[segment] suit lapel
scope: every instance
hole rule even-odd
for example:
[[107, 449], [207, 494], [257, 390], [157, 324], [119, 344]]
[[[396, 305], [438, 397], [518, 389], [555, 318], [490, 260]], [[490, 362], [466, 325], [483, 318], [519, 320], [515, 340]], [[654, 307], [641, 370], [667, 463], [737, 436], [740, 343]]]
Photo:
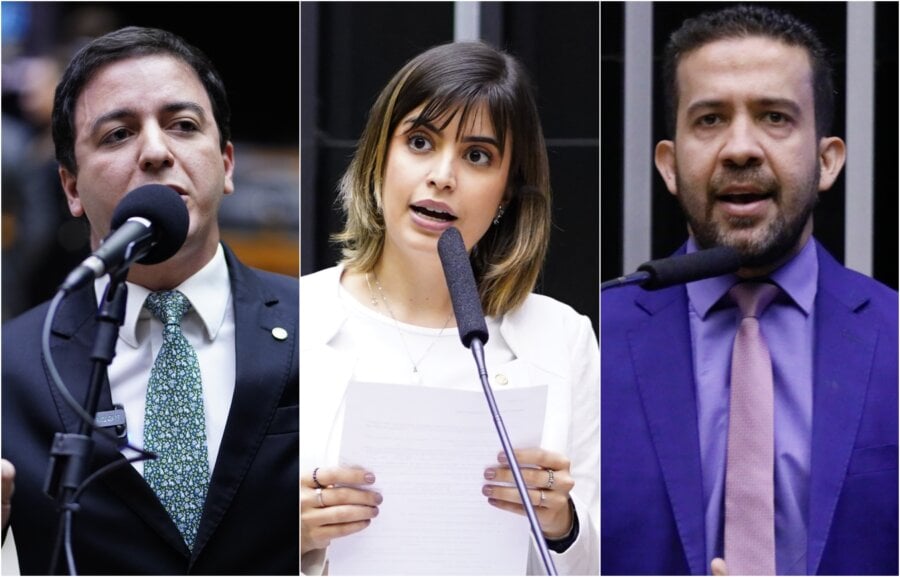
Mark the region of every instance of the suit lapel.
[[[97, 307], [93, 287], [89, 287], [71, 294], [63, 303], [53, 324], [51, 347], [53, 359], [71, 395], [79, 404], [83, 404], [87, 395], [93, 364], [90, 357], [97, 329], [96, 315]], [[155, 494], [133, 467], [124, 465], [98, 480], [119, 498], [123, 505], [139, 516], [175, 549], [181, 551], [187, 558], [188, 550], [177, 528], [157, 499]], [[90, 469], [94, 471], [101, 467], [117, 461], [124, 461], [122, 454], [109, 442], [95, 434], [95, 441]], [[78, 431], [80, 420], [67, 404], [48, 376], [48, 384], [66, 433], [74, 433]], [[108, 410], [113, 408], [108, 380], [101, 390], [98, 410]]]
[[660, 291], [640, 293], [635, 303], [650, 315], [646, 324], [630, 332], [628, 336], [639, 390], [645, 414], [662, 472], [686, 559], [693, 574], [706, 574], [705, 553], [702, 478], [694, 378], [686, 294], [683, 287]]
[[[62, 301], [52, 325], [50, 348], [54, 363], [62, 379], [74, 400], [83, 406], [89, 386], [92, 369], [90, 355], [96, 331], [96, 321], [95, 316], [97, 308], [92, 286], [75, 292]], [[66, 433], [77, 433], [81, 420], [68, 405], [51, 379], [46, 359], [44, 359], [45, 367], [51, 394], [55, 402]], [[107, 385], [103, 390], [99, 406], [104, 408], [112, 405]]]
[[[235, 324], [236, 371], [234, 394], [215, 468], [212, 474], [206, 502], [193, 553], [194, 559], [201, 552], [225, 514], [263, 440], [275, 411], [288, 385], [298, 389], [298, 382], [286, 383], [297, 346], [297, 317], [283, 313], [291, 307], [278, 307], [279, 300], [270, 294], [252, 271], [240, 263], [226, 247], [225, 252], [231, 278]], [[273, 337], [273, 328], [284, 328], [288, 336], [284, 341]]]
[[813, 431], [811, 451], [810, 498], [807, 568], [810, 575], [816, 573], [827, 541], [835, 508], [847, 471], [864, 405], [878, 332], [861, 319], [857, 313], [868, 301], [868, 297], [856, 291], [856, 282], [823, 250], [819, 250], [820, 271], [819, 284], [816, 300], [813, 407]]

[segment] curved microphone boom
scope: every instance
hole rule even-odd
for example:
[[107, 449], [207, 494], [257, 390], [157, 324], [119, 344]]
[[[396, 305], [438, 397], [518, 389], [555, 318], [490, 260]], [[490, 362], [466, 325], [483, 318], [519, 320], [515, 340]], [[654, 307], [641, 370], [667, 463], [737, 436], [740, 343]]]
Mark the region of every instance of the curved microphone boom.
[[137, 188], [127, 194], [116, 207], [111, 220], [111, 232], [96, 251], [69, 274], [60, 287], [60, 291], [69, 292], [110, 271], [138, 262], [144, 264], [156, 264], [164, 261], [177, 253], [185, 241], [189, 225], [189, 217], [187, 209], [179, 194], [171, 188], [160, 184], [149, 184]]
[[735, 249], [725, 246], [720, 246], [709, 249], [701, 250], [687, 254], [649, 261], [639, 266], [638, 271], [601, 284], [601, 291], [607, 288], [639, 283], [645, 289], [654, 290], [736, 272], [741, 267], [741, 257]]

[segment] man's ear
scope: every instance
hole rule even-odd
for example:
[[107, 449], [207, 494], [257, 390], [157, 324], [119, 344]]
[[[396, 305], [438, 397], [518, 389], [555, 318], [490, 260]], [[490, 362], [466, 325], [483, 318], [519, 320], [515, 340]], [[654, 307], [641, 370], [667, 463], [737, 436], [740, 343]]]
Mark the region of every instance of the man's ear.
[[224, 166], [224, 194], [228, 195], [234, 192], [233, 175], [235, 165], [234, 156], [234, 148], [233, 143], [229, 141], [226, 145], [225, 149], [222, 153]]
[[80, 217], [84, 215], [84, 209], [81, 202], [77, 186], [77, 176], [64, 167], [59, 166], [59, 173], [61, 184], [65, 193], [70, 213], [75, 217]]
[[838, 137], [826, 137], [819, 140], [819, 158], [820, 168], [819, 191], [824, 191], [829, 189], [833, 185], [844, 165], [846, 158], [846, 146], [842, 139]]
[[676, 160], [675, 145], [673, 141], [669, 140], [663, 140], [658, 142], [655, 148], [655, 152], [654, 159], [656, 167], [670, 193], [677, 196]]

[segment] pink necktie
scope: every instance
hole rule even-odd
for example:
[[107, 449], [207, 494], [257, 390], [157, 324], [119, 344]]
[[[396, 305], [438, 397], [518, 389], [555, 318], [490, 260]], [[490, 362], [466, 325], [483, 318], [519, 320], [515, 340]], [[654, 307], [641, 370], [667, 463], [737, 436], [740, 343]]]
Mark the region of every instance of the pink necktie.
[[725, 498], [725, 561], [730, 575], [775, 575], [774, 492], [773, 376], [770, 354], [760, 330], [759, 318], [780, 290], [773, 284], [748, 282], [735, 285], [729, 293], [740, 309], [742, 319], [733, 344]]

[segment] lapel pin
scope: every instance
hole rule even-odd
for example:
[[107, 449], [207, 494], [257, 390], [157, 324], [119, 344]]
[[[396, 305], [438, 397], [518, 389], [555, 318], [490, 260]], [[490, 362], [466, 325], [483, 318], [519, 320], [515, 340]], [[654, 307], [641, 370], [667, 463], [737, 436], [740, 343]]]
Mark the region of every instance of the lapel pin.
[[272, 336], [277, 340], [282, 341], [286, 340], [288, 336], [288, 332], [284, 328], [280, 327], [274, 327], [271, 332]]

